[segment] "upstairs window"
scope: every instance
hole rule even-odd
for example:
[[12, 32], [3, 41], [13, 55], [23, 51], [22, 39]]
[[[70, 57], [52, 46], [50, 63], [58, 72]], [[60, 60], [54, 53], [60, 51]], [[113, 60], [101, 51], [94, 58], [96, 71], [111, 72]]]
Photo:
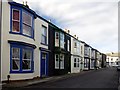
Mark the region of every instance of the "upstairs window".
[[81, 45], [81, 56], [83, 53], [83, 47]]
[[43, 26], [42, 25], [42, 29], [41, 42], [43, 44], [47, 44], [47, 27]]
[[22, 12], [22, 16], [23, 20], [22, 18], [23, 22], [22, 21], [23, 24], [23, 34], [30, 36], [32, 35], [32, 18], [28, 13]]
[[71, 41], [67, 40], [67, 51], [70, 51], [70, 42]]
[[32, 38], [34, 38], [34, 27], [33, 24], [34, 26], [34, 22], [33, 15], [32, 14], [28, 12], [23, 9], [14, 7], [15, 6], [12, 6], [11, 13], [11, 29], [10, 33], [14, 34], [18, 34], [26, 36]]
[[77, 48], [77, 42], [74, 42], [74, 48]]
[[60, 33], [60, 47], [63, 48], [64, 48], [64, 34], [62, 33]]
[[59, 32], [55, 32], [55, 46], [58, 47], [59, 47]]
[[12, 24], [12, 32], [14, 32], [19, 33], [20, 31], [20, 11], [16, 9], [13, 9]]

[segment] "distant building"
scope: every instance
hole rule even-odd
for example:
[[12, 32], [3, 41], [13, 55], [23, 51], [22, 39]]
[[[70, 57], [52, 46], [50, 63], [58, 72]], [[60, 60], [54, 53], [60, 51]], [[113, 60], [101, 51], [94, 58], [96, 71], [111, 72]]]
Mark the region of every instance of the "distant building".
[[107, 53], [106, 56], [107, 56], [106, 61], [108, 67], [111, 66], [118, 66], [119, 60], [118, 53], [110, 52], [112, 53]]

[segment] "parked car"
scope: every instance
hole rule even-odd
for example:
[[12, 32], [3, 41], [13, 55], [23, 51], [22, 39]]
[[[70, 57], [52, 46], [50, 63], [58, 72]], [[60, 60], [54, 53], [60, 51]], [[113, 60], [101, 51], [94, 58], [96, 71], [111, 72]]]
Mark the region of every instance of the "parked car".
[[117, 71], [120, 71], [120, 66], [117, 66]]

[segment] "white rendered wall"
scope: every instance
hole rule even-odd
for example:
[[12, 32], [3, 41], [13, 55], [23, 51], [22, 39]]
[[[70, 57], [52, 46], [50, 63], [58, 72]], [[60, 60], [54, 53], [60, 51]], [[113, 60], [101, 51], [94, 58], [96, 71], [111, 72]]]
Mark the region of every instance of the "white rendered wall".
[[[35, 77], [40, 76], [40, 52], [39, 47], [48, 48], [48, 46], [41, 45], [41, 26], [42, 24], [46, 26], [47, 28], [48, 26], [48, 24], [41, 20], [39, 18], [35, 19], [35, 24], [34, 22], [35, 26], [34, 33], [34, 38], [35, 40], [32, 39], [21, 35], [15, 34], [9, 34], [10, 28], [10, 5], [6, 2], [4, 2], [2, 6], [2, 27], [1, 40], [2, 38], [1, 43], [1, 52], [2, 50], [1, 57], [1, 61], [2, 67], [1, 65], [2, 69], [1, 71], [2, 73], [2, 78], [1, 76], [2, 81], [7, 80], [7, 75], [10, 75], [10, 80], [16, 80], [27, 79], [31, 79]], [[34, 51], [34, 72], [32, 73], [26, 73], [16, 74], [18, 73], [14, 74], [10, 74], [10, 43], [9, 45], [8, 40], [19, 41], [20, 41], [31, 44], [36, 45], [37, 48]]]
[[[78, 40], [77, 43], [79, 43], [79, 46], [77, 46], [77, 50], [79, 50], [79, 51], [75, 52], [74, 49], [74, 39], [75, 38], [71, 37], [71, 55], [72, 53], [71, 58], [71, 73], [79, 73], [80, 71], [80, 67], [81, 67], [79, 62], [79, 67], [74, 67], [74, 58], [79, 58], [79, 61], [81, 59], [80, 56], [81, 58], [80, 53], [80, 43]], [[77, 55], [77, 56], [76, 57], [76, 55]]]

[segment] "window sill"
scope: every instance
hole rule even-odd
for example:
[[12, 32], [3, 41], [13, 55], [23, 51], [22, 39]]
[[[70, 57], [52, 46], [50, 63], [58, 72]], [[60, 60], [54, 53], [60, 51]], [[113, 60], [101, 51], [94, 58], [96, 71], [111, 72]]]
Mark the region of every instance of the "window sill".
[[30, 38], [36, 40], [31, 36], [30, 36], [23, 34], [19, 32], [20, 33], [14, 32], [10, 32], [12, 31], [8, 32], [11, 34], [22, 35]]
[[35, 71], [10, 71], [11, 75], [12, 73], [14, 74], [18, 74], [21, 73], [19, 74], [24, 73], [33, 73]]

